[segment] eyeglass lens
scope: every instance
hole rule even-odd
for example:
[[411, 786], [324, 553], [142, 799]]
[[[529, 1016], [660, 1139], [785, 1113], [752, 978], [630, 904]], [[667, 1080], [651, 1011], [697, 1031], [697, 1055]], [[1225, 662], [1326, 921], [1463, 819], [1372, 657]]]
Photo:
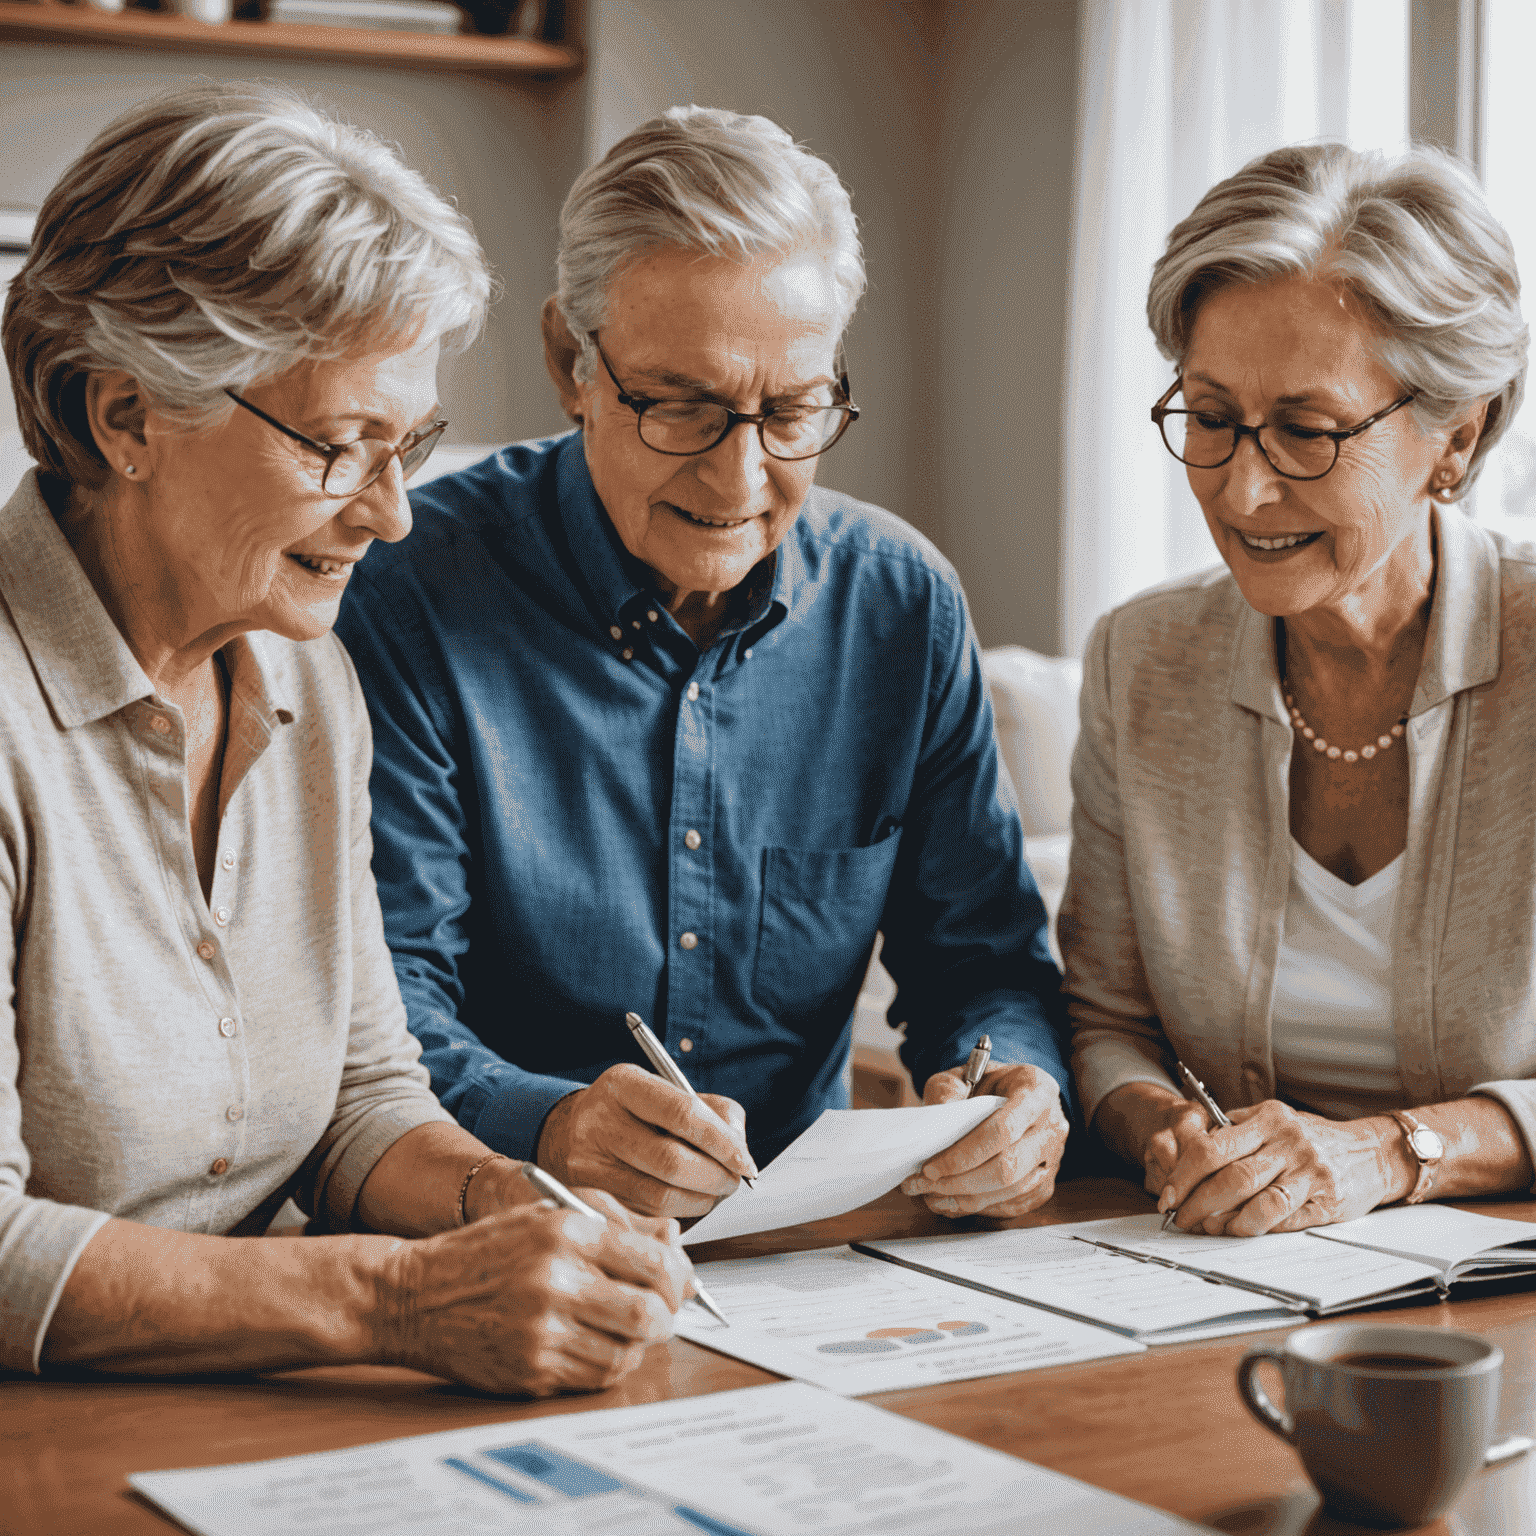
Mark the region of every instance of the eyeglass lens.
[[[1233, 457], [1239, 435], [1230, 419], [1209, 413], [1168, 410], [1161, 425], [1165, 443], [1174, 456], [1192, 467], [1217, 467]], [[1300, 478], [1316, 478], [1330, 471], [1338, 456], [1339, 446], [1332, 438], [1312, 428], [1282, 420], [1259, 428], [1259, 439], [1265, 455], [1280, 473]]]
[[[365, 488], [381, 475], [396, 452], [396, 446], [379, 440], [362, 439], [347, 445], [332, 461], [323, 480], [323, 491], [332, 496], [353, 494]], [[443, 433], [440, 428], [428, 432], [403, 453], [401, 460], [403, 478], [408, 479], [429, 457]]]
[[[649, 447], [664, 452], [681, 455], [704, 452], [719, 440], [731, 421], [725, 407], [707, 401], [684, 400], [652, 403], [641, 412], [638, 424], [641, 440]], [[847, 415], [842, 407], [813, 405], [778, 408], [762, 425], [763, 446], [771, 456], [787, 460], [813, 457], [828, 448], [842, 430]]]

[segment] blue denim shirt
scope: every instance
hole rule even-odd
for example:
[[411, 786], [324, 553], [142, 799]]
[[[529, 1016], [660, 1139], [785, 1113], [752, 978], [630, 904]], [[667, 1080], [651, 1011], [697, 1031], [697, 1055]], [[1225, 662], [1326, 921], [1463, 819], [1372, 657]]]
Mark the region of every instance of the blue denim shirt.
[[643, 1062], [623, 1021], [627, 1009], [643, 1015], [696, 1087], [743, 1103], [753, 1156], [765, 1163], [828, 1107], [843, 1107], [851, 1015], [877, 929], [900, 993], [891, 1016], [906, 1023], [903, 1056], [919, 1086], [990, 1032], [995, 1060], [1038, 1063], [1068, 1091], [1060, 1044], [1064, 1010], [1014, 801], [999, 773], [990, 702], [956, 575], [927, 541], [890, 514], [817, 487], [780, 547], [739, 590], [726, 630], [702, 653], [663, 608], [646, 568], [625, 551], [593, 488], [579, 434], [514, 446], [411, 494], [416, 531], [400, 545], [376, 545], [353, 575], [337, 628], [356, 664], [374, 722], [373, 863], [401, 992], [437, 1094], [461, 1123], [494, 1148], [529, 1159], [550, 1107], [618, 1061]]

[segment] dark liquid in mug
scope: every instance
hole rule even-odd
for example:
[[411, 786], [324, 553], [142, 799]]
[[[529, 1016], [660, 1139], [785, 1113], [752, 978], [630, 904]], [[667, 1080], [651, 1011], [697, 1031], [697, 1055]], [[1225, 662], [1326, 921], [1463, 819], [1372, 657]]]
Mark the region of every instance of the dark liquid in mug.
[[1414, 1372], [1451, 1368], [1456, 1363], [1442, 1358], [1411, 1354], [1358, 1352], [1344, 1354], [1333, 1357], [1330, 1363], [1360, 1369]]

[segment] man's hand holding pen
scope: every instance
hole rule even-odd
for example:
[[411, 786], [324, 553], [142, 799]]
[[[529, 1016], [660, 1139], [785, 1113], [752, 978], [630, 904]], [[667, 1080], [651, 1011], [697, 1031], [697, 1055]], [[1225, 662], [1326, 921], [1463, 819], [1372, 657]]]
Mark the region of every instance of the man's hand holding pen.
[[569, 1185], [600, 1187], [614, 1193], [628, 1208], [654, 1217], [700, 1216], [737, 1189], [740, 1180], [758, 1173], [744, 1138], [745, 1112], [736, 1101], [712, 1093], [693, 1097], [639, 1065], [623, 1063], [606, 1070], [593, 1084], [560, 1100], [549, 1113], [539, 1139], [535, 1161]]

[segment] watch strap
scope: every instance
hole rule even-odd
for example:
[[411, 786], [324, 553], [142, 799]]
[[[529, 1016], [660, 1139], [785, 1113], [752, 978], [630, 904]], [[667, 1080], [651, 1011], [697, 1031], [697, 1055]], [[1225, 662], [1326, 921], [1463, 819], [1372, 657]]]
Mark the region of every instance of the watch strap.
[[1408, 1112], [1399, 1110], [1390, 1112], [1402, 1129], [1411, 1154], [1418, 1166], [1418, 1177], [1413, 1189], [1405, 1198], [1405, 1204], [1422, 1203], [1428, 1196], [1439, 1159], [1425, 1160], [1415, 1143], [1414, 1133], [1425, 1128], [1419, 1120]]

